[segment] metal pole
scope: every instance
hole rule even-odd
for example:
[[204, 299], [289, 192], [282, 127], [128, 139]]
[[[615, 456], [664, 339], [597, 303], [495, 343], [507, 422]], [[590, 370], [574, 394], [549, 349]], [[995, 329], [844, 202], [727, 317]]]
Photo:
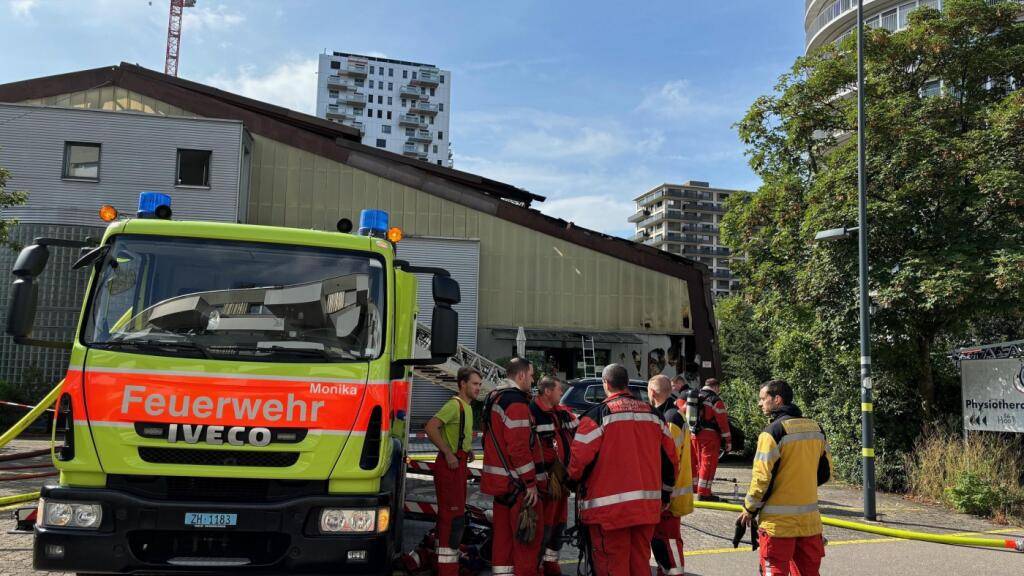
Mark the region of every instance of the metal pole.
[[861, 384], [863, 485], [864, 518], [872, 521], [876, 520], [873, 402], [871, 373], [869, 292], [868, 279], [868, 237], [866, 185], [865, 149], [864, 69], [863, 59], [864, 37], [863, 0], [857, 0], [857, 114], [858, 178], [859, 250], [860, 341], [861, 358], [860, 362]]

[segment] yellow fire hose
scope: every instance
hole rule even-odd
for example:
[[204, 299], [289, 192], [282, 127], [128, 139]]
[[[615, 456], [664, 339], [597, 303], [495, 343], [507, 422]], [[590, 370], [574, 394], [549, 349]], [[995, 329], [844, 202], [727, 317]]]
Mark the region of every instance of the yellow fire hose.
[[[0, 436], [0, 447], [4, 446], [19, 435], [56, 401], [64, 382], [63, 379], [26, 415]], [[34, 492], [0, 497], [0, 507], [34, 500], [40, 497], [40, 492]]]
[[[1024, 538], [1010, 539], [1003, 539], [957, 536], [916, 532], [866, 524], [822, 516], [823, 524], [857, 531], [870, 533], [888, 537], [952, 545], [969, 546], [1009, 549], [1018, 552], [1024, 552]], [[717, 502], [695, 501], [694, 507], [724, 511], [742, 512], [743, 508], [739, 505]]]

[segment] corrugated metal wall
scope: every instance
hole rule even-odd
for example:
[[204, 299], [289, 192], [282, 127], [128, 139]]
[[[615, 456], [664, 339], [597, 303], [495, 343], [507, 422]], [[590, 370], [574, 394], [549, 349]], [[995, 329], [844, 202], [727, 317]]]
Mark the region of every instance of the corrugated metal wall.
[[[480, 326], [594, 330], [663, 334], [693, 333], [681, 323], [690, 310], [686, 282], [529, 229], [259, 135], [254, 135], [253, 169], [248, 214], [250, 223], [332, 230], [341, 216], [357, 221], [359, 210], [372, 207], [390, 211], [393, 222], [411, 235], [480, 239]], [[102, 88], [43, 100], [61, 105], [152, 111], [157, 114], [189, 113], [125, 90]]]
[[[238, 217], [239, 181], [243, 125], [237, 121], [162, 117], [140, 114], [120, 114], [89, 110], [0, 104], [0, 163], [12, 172], [8, 188], [28, 192], [28, 204], [9, 209], [3, 216], [24, 222], [96, 225], [98, 206], [108, 202], [127, 214], [135, 210], [140, 190], [154, 190], [171, 194], [174, 199], [173, 209], [176, 217], [217, 221], [236, 221]], [[62, 179], [65, 145], [69, 141], [101, 144], [99, 181]], [[178, 148], [211, 150], [209, 188], [175, 187]]]

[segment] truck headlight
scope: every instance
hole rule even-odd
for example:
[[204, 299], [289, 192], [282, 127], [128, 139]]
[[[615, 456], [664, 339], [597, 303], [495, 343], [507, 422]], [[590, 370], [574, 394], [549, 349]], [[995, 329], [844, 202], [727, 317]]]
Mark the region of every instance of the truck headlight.
[[100, 504], [77, 502], [51, 502], [40, 498], [39, 505], [40, 514], [38, 516], [42, 521], [42, 525], [50, 527], [60, 527], [90, 529], [98, 529], [102, 520], [102, 508]]
[[376, 510], [370, 509], [340, 509], [328, 508], [321, 511], [319, 524], [321, 533], [370, 533], [375, 531], [376, 523]]

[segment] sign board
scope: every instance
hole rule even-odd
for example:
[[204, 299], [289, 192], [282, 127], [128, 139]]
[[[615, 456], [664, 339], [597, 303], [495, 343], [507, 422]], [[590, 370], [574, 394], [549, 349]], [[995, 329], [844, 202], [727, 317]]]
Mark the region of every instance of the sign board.
[[963, 360], [961, 363], [964, 430], [1024, 433], [1024, 358]]

